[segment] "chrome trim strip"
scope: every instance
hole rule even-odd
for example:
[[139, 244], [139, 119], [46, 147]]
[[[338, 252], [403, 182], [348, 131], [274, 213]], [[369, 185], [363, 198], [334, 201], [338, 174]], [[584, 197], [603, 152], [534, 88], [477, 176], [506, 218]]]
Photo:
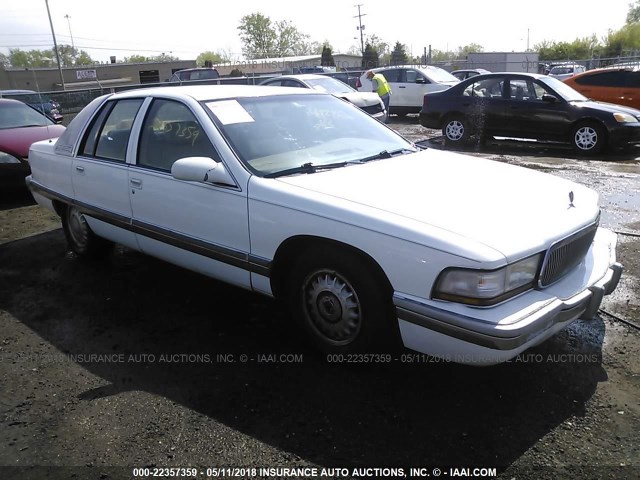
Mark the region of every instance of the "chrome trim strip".
[[[587, 295], [563, 309], [561, 304], [546, 307], [531, 314], [516, 324], [501, 326], [485, 322], [466, 316], [450, 312], [400, 297], [396, 294], [394, 298], [398, 318], [445, 335], [477, 345], [496, 350], [512, 350], [528, 342], [556, 324], [579, 318], [591, 303], [591, 295]], [[518, 323], [524, 324], [518, 327]]]
[[271, 271], [271, 261], [261, 257], [208, 242], [120, 215], [73, 199], [65, 195], [60, 194], [38, 183], [29, 177], [27, 181], [29, 188], [52, 200], [57, 200], [78, 207], [84, 214], [115, 226], [206, 257], [217, 261], [253, 272], [269, 278]]

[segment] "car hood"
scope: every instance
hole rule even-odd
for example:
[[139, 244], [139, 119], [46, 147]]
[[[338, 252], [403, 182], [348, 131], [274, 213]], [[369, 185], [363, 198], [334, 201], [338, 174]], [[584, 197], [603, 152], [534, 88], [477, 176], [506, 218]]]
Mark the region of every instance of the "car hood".
[[[323, 172], [279, 178], [281, 182], [324, 195], [322, 201], [332, 205], [341, 204], [343, 208], [365, 211], [370, 218], [393, 217], [392, 223], [407, 226], [409, 221], [412, 230], [425, 231], [423, 243], [430, 245], [429, 238], [435, 227], [483, 244], [498, 251], [510, 261], [546, 249], [554, 241], [571, 233], [595, 220], [599, 213], [597, 192], [562, 178], [529, 169], [469, 156], [429, 149], [421, 152]], [[344, 205], [342, 201], [350, 202], [351, 206]]]
[[376, 105], [380, 103], [380, 98], [377, 93], [371, 92], [345, 92], [343, 93], [335, 94], [335, 96], [346, 100], [355, 105], [359, 107], [366, 107]]
[[50, 125], [48, 126], [38, 126], [4, 129], [0, 129], [0, 150], [22, 158], [28, 158], [29, 147], [35, 142], [52, 138], [57, 138], [65, 131], [65, 127], [60, 125]]

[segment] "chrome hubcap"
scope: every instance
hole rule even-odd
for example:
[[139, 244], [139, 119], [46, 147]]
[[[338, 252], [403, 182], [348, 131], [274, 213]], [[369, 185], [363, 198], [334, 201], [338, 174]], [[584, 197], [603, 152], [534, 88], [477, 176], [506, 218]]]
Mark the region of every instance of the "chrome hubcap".
[[304, 295], [304, 309], [308, 322], [312, 327], [324, 340], [333, 345], [345, 345], [351, 343], [357, 337], [361, 327], [361, 308], [356, 292], [347, 280], [334, 271], [322, 270], [315, 272], [308, 276], [304, 283], [303, 289]]
[[591, 127], [585, 126], [577, 130], [575, 134], [575, 142], [576, 146], [582, 150], [589, 150], [593, 149], [596, 145], [598, 140], [598, 136], [596, 131]]
[[86, 220], [81, 212], [75, 208], [71, 208], [68, 215], [69, 232], [75, 244], [80, 247], [84, 247], [88, 241], [88, 235], [89, 229]]
[[445, 133], [447, 138], [450, 140], [457, 141], [463, 137], [464, 133], [464, 125], [460, 121], [454, 120], [447, 124]]

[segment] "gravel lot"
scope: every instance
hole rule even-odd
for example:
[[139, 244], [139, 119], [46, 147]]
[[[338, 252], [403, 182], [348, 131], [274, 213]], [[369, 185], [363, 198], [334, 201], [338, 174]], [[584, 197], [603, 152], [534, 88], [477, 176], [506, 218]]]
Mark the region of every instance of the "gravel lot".
[[[611, 154], [598, 159], [577, 160], [570, 150], [548, 146], [503, 143], [465, 152], [542, 170], [589, 185], [601, 192], [604, 225], [620, 232], [618, 254], [626, 269], [620, 287], [605, 301], [601, 315], [591, 322], [579, 322], [512, 362], [485, 369], [400, 357], [388, 364], [338, 364], [319, 357], [302, 345], [279, 304], [119, 247], [106, 262], [84, 263], [67, 251], [58, 218], [37, 207], [24, 191], [0, 192], [0, 479], [105, 479], [138, 478], [132, 468], [197, 467], [197, 472], [181, 471], [188, 479], [260, 477], [260, 468], [327, 468], [347, 468], [326, 477], [372, 477], [382, 473], [411, 478], [435, 477], [439, 467], [442, 477], [456, 476], [455, 468], [493, 467], [499, 479], [640, 478], [640, 298], [640, 165], [638, 152]], [[389, 125], [412, 139], [442, 149], [439, 132], [423, 129], [411, 115]], [[271, 470], [261, 477], [305, 477]], [[214, 471], [221, 467], [247, 467], [253, 470]], [[397, 468], [386, 473], [373, 467]], [[427, 468], [414, 473], [408, 467]]]

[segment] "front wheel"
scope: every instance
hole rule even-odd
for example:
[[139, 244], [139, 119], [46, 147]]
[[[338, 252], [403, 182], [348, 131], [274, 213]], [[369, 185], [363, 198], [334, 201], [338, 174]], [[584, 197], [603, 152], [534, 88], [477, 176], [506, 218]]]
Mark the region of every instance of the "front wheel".
[[606, 144], [606, 136], [604, 128], [594, 123], [584, 123], [574, 128], [572, 132], [572, 143], [575, 150], [579, 153], [589, 155], [596, 154], [602, 151]]
[[292, 316], [313, 344], [320, 350], [327, 353], [350, 352], [370, 352], [382, 347], [389, 350], [396, 342], [397, 335], [395, 331], [390, 290], [386, 283], [366, 262], [356, 256], [342, 251], [326, 252], [310, 251], [298, 260], [292, 270], [288, 285], [288, 299]]
[[112, 244], [108, 241], [95, 235], [89, 226], [83, 213], [77, 208], [73, 206], [67, 206], [62, 213], [61, 217], [62, 221], [63, 229], [67, 242], [72, 251], [81, 257], [90, 258], [99, 258], [105, 256], [109, 251]]

